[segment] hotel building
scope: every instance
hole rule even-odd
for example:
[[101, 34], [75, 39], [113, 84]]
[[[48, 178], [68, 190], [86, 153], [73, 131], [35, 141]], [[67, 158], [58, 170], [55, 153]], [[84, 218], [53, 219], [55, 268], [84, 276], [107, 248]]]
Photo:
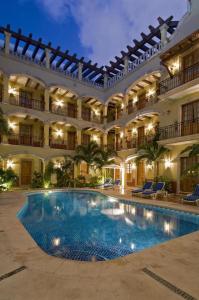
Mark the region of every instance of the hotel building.
[[[0, 105], [12, 131], [9, 136], [0, 136], [0, 152], [4, 169], [11, 167], [19, 177], [19, 186], [26, 186], [30, 185], [34, 171], [43, 171], [49, 161], [59, 162], [66, 154], [73, 155], [77, 145], [86, 144], [94, 139], [100, 146], [111, 147], [118, 152], [117, 164], [124, 172], [124, 184], [129, 186], [140, 185], [146, 179], [153, 178], [153, 168], [142, 161], [136, 167], [135, 160], [138, 147], [146, 141], [150, 142], [157, 130], [159, 130], [159, 144], [163, 145], [171, 150], [169, 155], [159, 163], [159, 174], [167, 177], [172, 181], [173, 191], [178, 192], [188, 192], [192, 190], [192, 185], [194, 180], [198, 182], [199, 178], [182, 180], [181, 175], [187, 167], [193, 165], [199, 158], [189, 158], [187, 153], [181, 154], [182, 150], [188, 146], [199, 142], [199, 7], [198, 0], [190, 0], [188, 4], [187, 12], [179, 22], [170, 17], [164, 20], [159, 16], [157, 28], [150, 25], [146, 33], [141, 33], [140, 39], [134, 41], [131, 45], [104, 68], [67, 51], [62, 51], [60, 47], [54, 48], [51, 43], [45, 44], [40, 37], [37, 41], [32, 34], [24, 35], [21, 29], [14, 31], [9, 25], [0, 28]], [[79, 168], [74, 168], [75, 176], [86, 173], [86, 169], [83, 163]], [[121, 171], [118, 167], [114, 172], [115, 179], [120, 177]]]

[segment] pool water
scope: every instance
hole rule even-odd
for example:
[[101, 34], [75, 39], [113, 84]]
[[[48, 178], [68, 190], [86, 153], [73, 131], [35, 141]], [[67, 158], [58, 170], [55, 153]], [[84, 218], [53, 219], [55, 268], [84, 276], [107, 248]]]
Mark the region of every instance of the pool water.
[[29, 195], [26, 203], [18, 214], [18, 218], [40, 248], [50, 255], [67, 259], [86, 261], [101, 261], [114, 259], [131, 254], [164, 242], [193, 232], [199, 230], [199, 216], [192, 214], [154, 206], [139, 204], [135, 202], [123, 200], [107, 196], [97, 192], [85, 191], [69, 191], [65, 192], [49, 192], [33, 194]]

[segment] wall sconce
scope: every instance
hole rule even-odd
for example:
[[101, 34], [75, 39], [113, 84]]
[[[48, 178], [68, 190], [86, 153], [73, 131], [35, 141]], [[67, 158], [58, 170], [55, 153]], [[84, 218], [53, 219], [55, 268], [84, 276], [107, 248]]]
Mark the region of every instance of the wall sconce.
[[57, 161], [54, 166], [55, 166], [56, 169], [61, 169], [61, 162]]
[[122, 109], [124, 109], [124, 103], [122, 103], [121, 106]]
[[14, 162], [12, 160], [8, 160], [7, 163], [7, 169], [13, 169], [14, 167]]
[[137, 128], [133, 128], [132, 130], [132, 134], [135, 135], [137, 135]]
[[146, 128], [147, 133], [148, 132], [151, 132], [154, 128], [153, 124], [151, 123], [149, 123]]
[[63, 130], [59, 129], [57, 129], [56, 132], [57, 137], [62, 137], [63, 135]]
[[9, 121], [8, 122], [8, 127], [13, 130], [15, 130], [16, 126], [16, 123]]
[[133, 104], [134, 104], [138, 102], [138, 96], [137, 95], [133, 97]]
[[97, 142], [98, 140], [98, 136], [94, 134], [93, 137], [93, 141]]
[[123, 138], [124, 136], [124, 132], [122, 132], [124, 131], [120, 132], [120, 138]]
[[100, 115], [100, 111], [97, 109], [93, 109], [95, 115], [98, 116]]
[[15, 96], [19, 94], [19, 91], [17, 89], [10, 86], [9, 85], [8, 92], [8, 93], [14, 95]]
[[153, 168], [153, 164], [152, 163], [148, 163], [146, 166], [147, 170], [152, 170]]
[[165, 159], [165, 166], [166, 170], [167, 168], [171, 168], [172, 166], [172, 162], [170, 158], [166, 158], [168, 159]]
[[150, 89], [149, 91], [148, 89], [147, 96], [148, 98], [149, 96], [149, 98], [155, 95], [156, 92], [155, 89]]
[[134, 161], [131, 165], [132, 170], [136, 170], [136, 165]]
[[63, 100], [58, 99], [55, 101], [55, 105], [59, 107], [63, 107], [64, 103]]
[[172, 74], [176, 74], [179, 70], [180, 68], [180, 64], [179, 60], [178, 60], [174, 62], [169, 66], [169, 70], [170, 70]]

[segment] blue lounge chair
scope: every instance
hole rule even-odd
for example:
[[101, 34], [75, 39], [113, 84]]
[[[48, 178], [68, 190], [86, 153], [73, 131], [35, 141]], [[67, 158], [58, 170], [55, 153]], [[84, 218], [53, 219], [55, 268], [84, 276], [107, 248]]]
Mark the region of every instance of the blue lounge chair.
[[166, 182], [158, 182], [151, 190], [147, 190], [143, 192], [142, 191], [142, 196], [148, 197], [146, 196], [151, 196], [155, 198], [156, 198], [157, 194], [159, 194], [164, 191], [165, 183]]
[[112, 178], [106, 178], [103, 184], [100, 184], [96, 185], [96, 188], [110, 188], [114, 186], [113, 181], [112, 183]]
[[115, 186], [120, 186], [121, 185], [121, 181], [122, 180], [119, 179], [115, 180], [114, 185]]
[[199, 184], [197, 184], [193, 193], [185, 196], [185, 198], [184, 196], [182, 202], [192, 203], [196, 203], [199, 207]]
[[138, 194], [143, 192], [147, 190], [150, 190], [152, 188], [153, 182], [151, 181], [149, 181], [145, 183], [142, 188], [137, 189], [133, 190], [132, 189], [132, 194]]

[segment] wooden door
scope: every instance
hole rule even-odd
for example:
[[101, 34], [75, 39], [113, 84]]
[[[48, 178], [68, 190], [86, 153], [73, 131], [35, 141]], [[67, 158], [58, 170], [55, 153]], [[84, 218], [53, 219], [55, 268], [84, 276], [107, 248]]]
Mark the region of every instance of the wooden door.
[[91, 136], [87, 134], [82, 134], [82, 144], [84, 145], [88, 145], [90, 142]]
[[20, 142], [21, 145], [31, 145], [32, 143], [32, 125], [23, 124], [19, 124], [19, 128]]
[[188, 135], [195, 134], [199, 133], [199, 100], [183, 105], [182, 108], [182, 120], [181, 135], [183, 136]]
[[26, 160], [22, 160], [21, 163], [21, 185], [29, 185], [31, 184], [32, 174], [32, 161]]
[[144, 143], [145, 131], [145, 127], [143, 126], [141, 127], [139, 127], [138, 130], [138, 146], [140, 146]]
[[32, 97], [32, 93], [21, 89], [19, 91], [19, 105], [25, 107], [32, 108], [32, 100], [31, 102]]
[[76, 132], [70, 132], [69, 130], [68, 135], [68, 142], [67, 140], [68, 146], [68, 150], [75, 150], [76, 140]]
[[91, 109], [92, 108], [88, 107], [83, 106], [82, 109], [82, 116], [83, 120], [90, 121], [91, 121]]
[[145, 107], [147, 103], [146, 93], [142, 93], [144, 94], [140, 95], [138, 100], [137, 105], [138, 110], [145, 108]]
[[68, 116], [74, 118], [76, 117], [76, 105], [74, 103], [70, 103], [70, 101], [67, 105], [68, 112]]
[[145, 168], [144, 161], [140, 161], [138, 164], [137, 171], [137, 184], [140, 186], [142, 186], [145, 179]]
[[194, 165], [199, 164], [199, 157], [183, 157], [180, 162], [181, 172], [180, 190], [183, 192], [192, 192], [193, 190], [194, 185], [198, 183], [199, 181], [199, 176], [185, 177], [184, 176], [184, 175], [186, 172], [188, 170], [194, 166]]

